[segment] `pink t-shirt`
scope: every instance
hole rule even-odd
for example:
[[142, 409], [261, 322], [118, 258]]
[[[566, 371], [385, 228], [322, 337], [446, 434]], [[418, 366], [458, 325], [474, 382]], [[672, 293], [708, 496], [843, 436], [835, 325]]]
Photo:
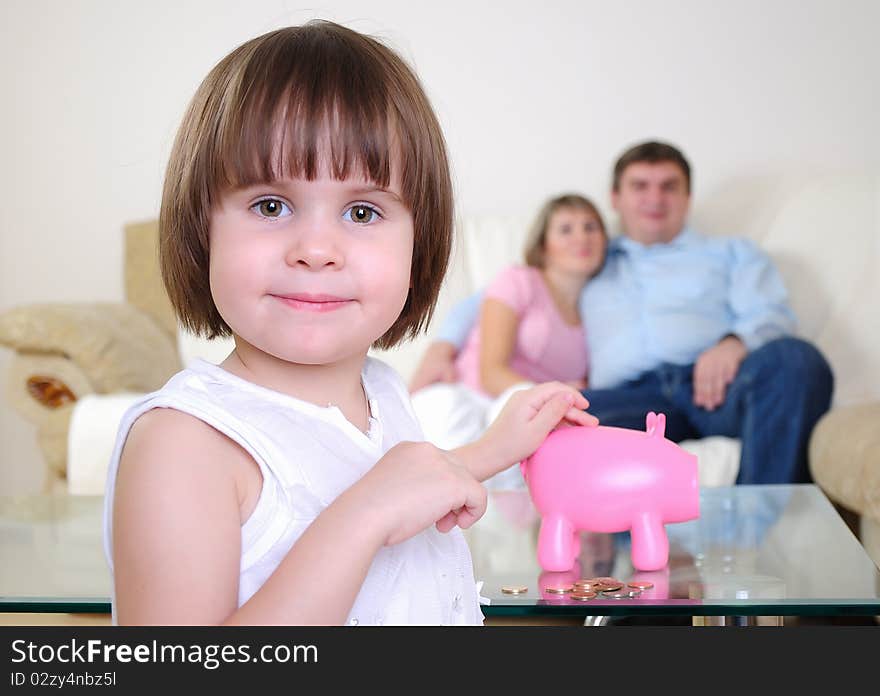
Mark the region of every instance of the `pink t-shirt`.
[[[509, 367], [525, 378], [535, 382], [580, 380], [587, 376], [589, 362], [584, 331], [582, 325], [572, 326], [563, 320], [543, 279], [540, 270], [529, 266], [512, 266], [499, 273], [484, 293], [484, 297], [499, 300], [513, 309], [519, 320], [516, 341]], [[471, 331], [455, 362], [458, 380], [483, 393], [479, 374], [480, 346], [479, 322]]]

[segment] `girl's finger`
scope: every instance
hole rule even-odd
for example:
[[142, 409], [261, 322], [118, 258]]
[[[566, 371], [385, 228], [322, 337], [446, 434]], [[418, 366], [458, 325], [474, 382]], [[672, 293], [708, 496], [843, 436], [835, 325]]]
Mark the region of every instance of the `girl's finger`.
[[442, 533], [445, 533], [451, 530], [456, 524], [456, 512], [451, 511], [435, 523], [436, 528]]
[[589, 400], [580, 392], [576, 392], [575, 400], [573, 405], [578, 408], [582, 410], [586, 410], [589, 406]]
[[590, 426], [597, 426], [599, 422], [598, 418], [595, 416], [577, 408], [570, 408], [564, 416], [565, 420], [577, 425]]

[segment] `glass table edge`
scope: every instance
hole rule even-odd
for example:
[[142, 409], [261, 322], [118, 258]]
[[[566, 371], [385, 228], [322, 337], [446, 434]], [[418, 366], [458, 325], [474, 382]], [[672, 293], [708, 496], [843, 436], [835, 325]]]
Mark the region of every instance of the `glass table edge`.
[[35, 598], [18, 598], [0, 597], [0, 613], [72, 613], [81, 614], [85, 613], [106, 614], [111, 613], [111, 602], [109, 598], [73, 598], [57, 599]]
[[626, 600], [599, 602], [589, 601], [576, 604], [555, 604], [541, 605], [527, 604], [481, 605], [481, 610], [486, 617], [499, 616], [655, 616], [880, 616], [880, 600], [874, 603], [855, 603], [847, 600], [827, 601], [823, 604], [809, 603], [794, 600], [787, 602], [759, 603], [663, 604], [636, 604]]
[[[768, 616], [873, 616], [880, 615], [880, 600], [874, 603], [856, 603], [845, 600], [828, 600], [821, 604], [797, 601], [762, 603], [730, 602], [698, 604], [682, 599], [682, 603], [652, 604], [622, 600], [610, 602], [587, 602], [575, 604], [547, 604], [543, 605], [527, 604], [509, 604], [481, 605], [480, 608], [485, 617], [502, 616], [580, 616], [597, 615], [620, 616]], [[85, 613], [108, 614], [112, 611], [110, 599], [93, 598], [54, 600], [35, 598], [16, 598], [0, 597], [0, 613]]]

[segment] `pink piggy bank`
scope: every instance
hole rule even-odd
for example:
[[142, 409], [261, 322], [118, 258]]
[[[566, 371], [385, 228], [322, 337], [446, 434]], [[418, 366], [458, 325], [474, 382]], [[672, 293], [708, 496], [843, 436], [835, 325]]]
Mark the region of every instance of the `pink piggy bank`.
[[647, 414], [646, 432], [614, 427], [565, 427], [553, 431], [533, 455], [521, 464], [532, 500], [542, 519], [538, 542], [538, 562], [545, 571], [564, 571], [570, 569], [580, 552], [579, 531], [605, 532], [631, 531], [631, 554], [633, 566], [638, 570], [653, 571], [667, 565], [669, 548], [664, 524], [690, 520], [699, 516], [699, 496], [697, 458], [664, 437], [666, 415]]

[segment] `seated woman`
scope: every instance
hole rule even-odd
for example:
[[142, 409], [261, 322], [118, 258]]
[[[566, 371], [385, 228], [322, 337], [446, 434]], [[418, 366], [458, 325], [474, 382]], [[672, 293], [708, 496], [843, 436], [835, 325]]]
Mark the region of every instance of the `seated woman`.
[[[584, 284], [599, 271], [604, 261], [607, 245], [605, 226], [595, 205], [583, 196], [571, 194], [550, 199], [541, 209], [526, 243], [525, 264], [512, 266], [499, 273], [483, 294], [479, 325], [475, 326], [454, 363], [454, 383], [440, 382], [414, 391], [412, 401], [428, 440], [443, 448], [454, 448], [478, 435], [489, 424], [513, 391], [538, 382], [555, 381], [567, 382], [579, 389], [586, 388], [589, 363], [577, 302]], [[498, 476], [492, 485], [517, 485], [521, 479], [519, 471], [508, 470]]]

